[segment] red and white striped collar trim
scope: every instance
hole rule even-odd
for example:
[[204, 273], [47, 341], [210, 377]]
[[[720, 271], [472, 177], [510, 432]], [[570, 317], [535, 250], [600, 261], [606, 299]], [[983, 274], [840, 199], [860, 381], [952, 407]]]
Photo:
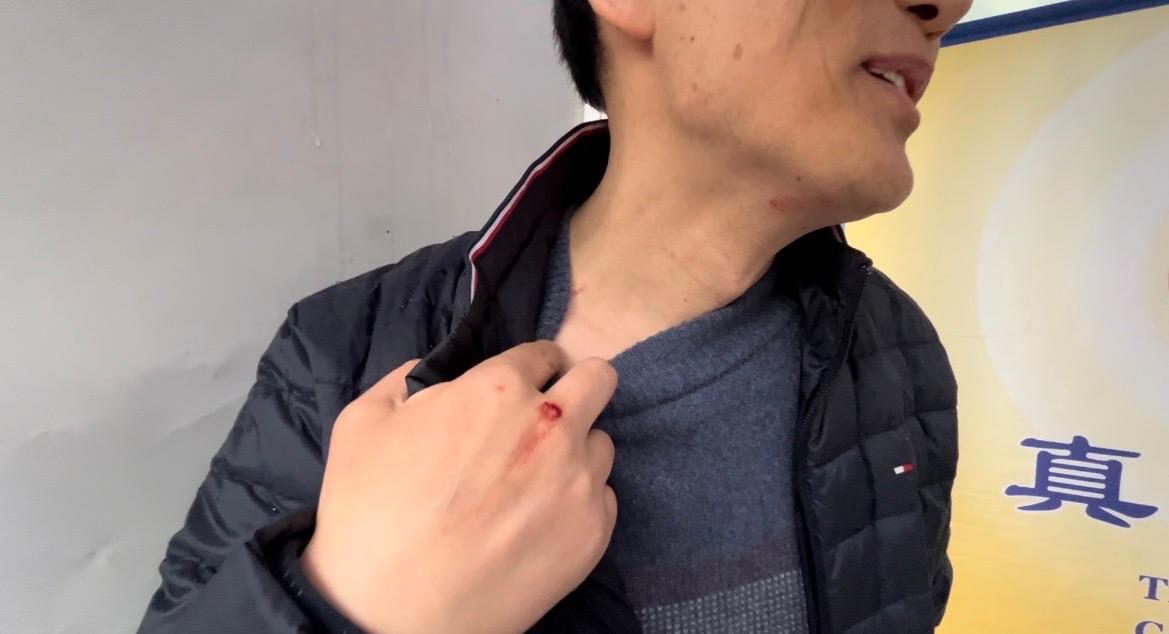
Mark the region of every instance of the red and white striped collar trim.
[[479, 240], [474, 244], [469, 253], [469, 258], [471, 269], [471, 299], [473, 299], [478, 286], [478, 272], [476, 261], [490, 245], [535, 180], [539, 178], [563, 153], [584, 136], [608, 129], [608, 124], [604, 120], [580, 126], [547, 152], [545, 158], [530, 168], [524, 180], [492, 222], [484, 231]]

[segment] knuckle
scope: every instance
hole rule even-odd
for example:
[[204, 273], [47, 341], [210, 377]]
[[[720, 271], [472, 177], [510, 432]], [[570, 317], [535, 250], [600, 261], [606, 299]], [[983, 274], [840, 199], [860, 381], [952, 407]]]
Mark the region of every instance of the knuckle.
[[618, 510], [618, 503], [615, 492], [611, 486], [605, 485], [602, 495], [605, 524], [610, 532], [615, 524]]
[[550, 372], [556, 367], [559, 356], [559, 350], [556, 344], [551, 341], [545, 340], [541, 340], [524, 344], [524, 353], [533, 361], [539, 364], [540, 370], [544, 372]]
[[357, 423], [363, 419], [364, 404], [359, 401], [352, 401], [341, 410], [334, 423], [333, 430], [334, 437], [339, 432], [344, 433], [348, 433]]
[[506, 390], [516, 390], [521, 386], [523, 381], [521, 373], [518, 368], [509, 362], [500, 362], [484, 368], [480, 378], [491, 386], [498, 386]]
[[614, 366], [608, 361], [604, 359], [598, 359], [599, 369], [605, 377], [615, 383], [618, 378], [618, 374]]
[[597, 448], [611, 453], [615, 450], [615, 446], [611, 436], [604, 430], [594, 428], [589, 431], [590, 438]]
[[591, 357], [582, 361], [581, 364], [585, 365], [589, 371], [591, 375], [595, 377], [598, 382], [615, 385], [617, 381], [617, 373], [613, 365], [603, 358], [597, 357]]
[[540, 357], [541, 359], [550, 361], [556, 353], [557, 349], [557, 345], [551, 340], [538, 340], [523, 344], [524, 350], [533, 355]]
[[592, 498], [595, 494], [595, 486], [592, 478], [587, 469], [579, 469], [572, 478], [569, 484], [569, 496], [575, 500], [586, 500]]
[[604, 463], [611, 467], [615, 457], [615, 446], [610, 436], [602, 430], [591, 429], [589, 433], [588, 443], [590, 452], [598, 459], [603, 459]]
[[404, 406], [408, 403], [416, 405], [432, 399], [443, 394], [452, 388], [450, 383], [437, 383], [421, 390], [400, 403], [396, 404], [400, 407]]
[[357, 444], [355, 438], [358, 434], [357, 425], [352, 418], [337, 417], [329, 432], [329, 446], [331, 451], [339, 447], [345, 447]]
[[612, 526], [612, 522], [607, 512], [599, 509], [592, 513], [592, 522], [590, 522], [590, 540], [593, 546], [595, 556], [599, 557], [603, 555], [608, 546], [610, 538]]

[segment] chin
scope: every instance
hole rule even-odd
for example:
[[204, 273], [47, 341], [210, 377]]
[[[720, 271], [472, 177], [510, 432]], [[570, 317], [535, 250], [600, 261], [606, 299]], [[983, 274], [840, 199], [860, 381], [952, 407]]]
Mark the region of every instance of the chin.
[[850, 196], [838, 199], [838, 219], [832, 224], [857, 222], [875, 215], [886, 213], [899, 207], [908, 197], [912, 189], [912, 176], [910, 172], [907, 177], [887, 178], [876, 181], [869, 179], [861, 183], [857, 183]]
[[914, 173], [906, 160], [905, 162], [890, 169], [882, 171], [883, 177], [871, 185], [872, 197], [869, 207], [874, 214], [892, 211], [902, 205], [912, 192], [914, 184]]

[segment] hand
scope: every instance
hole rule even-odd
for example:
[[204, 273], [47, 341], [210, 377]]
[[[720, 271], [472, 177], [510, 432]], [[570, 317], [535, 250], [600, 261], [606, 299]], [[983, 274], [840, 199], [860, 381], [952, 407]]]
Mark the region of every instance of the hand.
[[617, 376], [611, 365], [596, 357], [577, 363], [544, 394], [539, 389], [568, 366], [564, 351], [550, 341], [519, 345], [476, 366], [456, 380], [426, 388], [407, 400], [404, 378], [416, 361], [402, 365], [345, 408], [336, 421], [326, 464], [314, 535], [301, 556], [309, 579], [335, 607], [360, 626], [373, 632], [520, 632], [529, 627], [587, 577], [608, 546], [617, 514], [615, 494], [607, 484], [615, 452], [608, 434], [590, 428], [615, 391]]

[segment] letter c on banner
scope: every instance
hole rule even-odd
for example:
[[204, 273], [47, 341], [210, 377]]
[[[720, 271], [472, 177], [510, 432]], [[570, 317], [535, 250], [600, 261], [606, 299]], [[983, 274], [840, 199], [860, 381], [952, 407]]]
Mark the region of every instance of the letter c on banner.
[[[1165, 631], [1163, 624], [1151, 621], [1144, 621], [1136, 625], [1135, 634], [1155, 634], [1164, 633]], [[1157, 629], [1148, 629], [1151, 626]]]

